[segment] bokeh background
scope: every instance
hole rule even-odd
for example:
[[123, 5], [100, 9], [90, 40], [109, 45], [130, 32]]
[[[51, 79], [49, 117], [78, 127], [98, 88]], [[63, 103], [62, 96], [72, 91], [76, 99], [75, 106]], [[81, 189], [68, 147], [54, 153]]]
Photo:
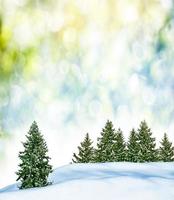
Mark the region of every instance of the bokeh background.
[[73, 153], [87, 131], [93, 139], [95, 141], [107, 119], [112, 120], [116, 128], [120, 127], [123, 131], [126, 139], [132, 126], [137, 128], [141, 120], [146, 120], [151, 128], [155, 137], [160, 140], [164, 132], [168, 133], [170, 139], [174, 142], [174, 2], [169, 0], [39, 0], [0, 0], [0, 187], [14, 182], [16, 178], [15, 173], [18, 163], [18, 153], [22, 148], [21, 141], [25, 141], [25, 136], [33, 120], [37, 121], [41, 131], [48, 143], [49, 154], [52, 158], [51, 162], [54, 168], [69, 163]]

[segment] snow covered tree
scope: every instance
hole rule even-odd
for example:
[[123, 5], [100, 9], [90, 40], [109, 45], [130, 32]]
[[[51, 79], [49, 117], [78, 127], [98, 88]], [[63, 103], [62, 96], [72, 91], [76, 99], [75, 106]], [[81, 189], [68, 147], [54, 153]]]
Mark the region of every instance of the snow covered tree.
[[78, 145], [78, 154], [77, 156], [74, 152], [73, 156], [73, 160], [72, 158], [73, 163], [89, 163], [93, 162], [94, 154], [94, 148], [92, 147], [92, 143], [93, 143], [90, 138], [88, 133], [87, 133], [83, 142], [82, 141], [79, 147]]
[[135, 130], [136, 129], [132, 129], [130, 133], [129, 139], [127, 145], [127, 156], [126, 154], [127, 159], [125, 159], [129, 162], [136, 162], [140, 161], [138, 159], [139, 149], [140, 151], [139, 145], [138, 136]]
[[103, 128], [101, 133], [101, 137], [98, 138], [97, 148], [95, 152], [95, 162], [112, 162], [114, 159], [114, 154], [113, 147], [115, 139], [115, 128], [114, 130], [112, 122], [108, 120], [106, 123], [105, 127]]
[[157, 160], [157, 150], [154, 148], [156, 147], [155, 138], [152, 137], [152, 134], [150, 129], [145, 121], [142, 121], [138, 130], [138, 137], [140, 149], [138, 157], [139, 162], [153, 162]]
[[174, 161], [174, 147], [172, 146], [172, 142], [170, 142], [166, 133], [165, 133], [163, 138], [161, 142], [160, 143], [161, 145], [159, 149], [159, 159], [160, 161], [169, 162]]
[[34, 121], [31, 126], [27, 136], [26, 135], [27, 141], [23, 143], [24, 149], [24, 151], [20, 152], [19, 153], [19, 157], [21, 161], [19, 165], [20, 168], [18, 172], [15, 173], [18, 175], [17, 181], [20, 180], [21, 182], [20, 189], [21, 189], [46, 186], [50, 184], [47, 180], [49, 173], [52, 172], [52, 167], [49, 163], [50, 158], [46, 155], [48, 150], [47, 147], [46, 143], [43, 137], [39, 131], [39, 129], [36, 122]]
[[126, 143], [125, 143], [123, 134], [120, 128], [119, 128], [115, 135], [114, 146], [113, 144], [114, 157], [113, 161], [118, 162], [122, 161], [126, 161]]

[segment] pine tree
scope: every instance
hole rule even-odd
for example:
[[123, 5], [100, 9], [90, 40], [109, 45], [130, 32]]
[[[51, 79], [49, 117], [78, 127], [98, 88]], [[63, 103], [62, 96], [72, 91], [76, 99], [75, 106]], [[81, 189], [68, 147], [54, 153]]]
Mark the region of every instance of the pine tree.
[[101, 137], [98, 138], [97, 148], [95, 152], [95, 162], [112, 162], [114, 158], [114, 153], [113, 148], [115, 137], [115, 128], [114, 130], [112, 122], [108, 120], [106, 123], [105, 127], [103, 128], [101, 133]]
[[52, 184], [47, 181], [48, 176], [52, 171], [52, 167], [49, 163], [50, 158], [46, 155], [48, 150], [47, 147], [46, 143], [43, 138], [43, 137], [39, 131], [38, 127], [36, 122], [34, 121], [30, 128], [30, 129], [27, 136], [26, 135], [27, 141], [23, 143], [24, 149], [24, 151], [20, 152], [19, 153], [19, 157], [21, 161], [19, 165], [20, 169], [19, 170], [16, 174], [18, 175], [17, 181], [20, 180], [21, 182], [20, 189], [30, 188], [34, 187], [38, 187], [47, 186], [48, 184]]
[[157, 150], [155, 148], [156, 144], [155, 142], [155, 138], [152, 137], [152, 134], [150, 129], [145, 121], [142, 121], [138, 130], [138, 136], [140, 148], [139, 154], [138, 158], [139, 162], [153, 162], [157, 160]]
[[122, 161], [126, 161], [126, 143], [125, 143], [123, 134], [120, 128], [119, 128], [115, 135], [115, 141], [113, 147], [114, 153], [114, 157], [113, 161], [118, 162]]
[[172, 146], [172, 142], [170, 142], [166, 133], [165, 133], [163, 138], [161, 142], [160, 143], [161, 145], [159, 149], [159, 159], [160, 161], [169, 162], [174, 161], [174, 147]]
[[138, 159], [139, 149], [140, 151], [139, 145], [138, 136], [135, 130], [136, 129], [132, 129], [132, 131], [131, 131], [127, 145], [127, 156], [126, 154], [127, 159], [125, 159], [129, 162], [136, 162], [140, 161]]
[[78, 145], [78, 154], [77, 156], [74, 152], [73, 156], [74, 158], [72, 159], [73, 163], [89, 163], [93, 162], [94, 154], [94, 150], [92, 146], [92, 142], [93, 143], [89, 137], [89, 134], [87, 133], [83, 142], [82, 141], [79, 147]]

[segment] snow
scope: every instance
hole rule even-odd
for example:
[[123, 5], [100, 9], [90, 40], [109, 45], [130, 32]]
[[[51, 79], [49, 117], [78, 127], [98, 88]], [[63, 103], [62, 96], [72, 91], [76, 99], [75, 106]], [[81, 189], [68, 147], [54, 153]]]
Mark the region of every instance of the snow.
[[61, 167], [57, 169], [50, 175], [49, 180], [53, 182], [53, 184], [46, 187], [23, 190], [19, 190], [16, 183], [0, 190], [0, 200], [70, 200], [136, 200], [174, 200], [174, 163], [129, 163], [123, 162], [125, 163], [80, 164], [73, 164]]

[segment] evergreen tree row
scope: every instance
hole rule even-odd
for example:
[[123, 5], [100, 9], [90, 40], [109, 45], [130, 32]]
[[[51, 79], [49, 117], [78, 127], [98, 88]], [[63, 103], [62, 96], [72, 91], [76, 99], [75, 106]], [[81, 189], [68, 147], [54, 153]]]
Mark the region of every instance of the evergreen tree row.
[[[84, 140], [78, 148], [78, 154], [74, 153], [72, 161], [75, 163], [106, 162], [117, 162], [121, 161], [136, 162], [147, 162], [162, 161], [167, 162], [174, 161], [174, 148], [165, 133], [160, 146], [157, 150], [156, 147], [155, 138], [152, 137], [152, 134], [150, 129], [147, 125], [145, 121], [141, 122], [139, 129], [136, 132], [133, 128], [130, 134], [128, 142], [126, 143], [121, 129], [115, 130], [111, 121], [107, 121], [106, 126], [102, 129], [101, 136], [97, 140], [97, 148], [93, 148], [91, 140], [88, 133], [86, 135]], [[49, 163], [50, 158], [47, 155], [48, 149], [45, 140], [40, 132], [36, 122], [34, 121], [30, 128], [27, 137], [26, 135], [27, 140], [23, 143], [24, 151], [19, 152], [19, 157], [21, 161], [18, 172], [16, 173], [18, 177], [17, 180], [20, 180], [19, 188], [21, 189], [46, 186], [51, 183], [48, 180], [48, 176], [52, 171], [52, 167]]]
[[126, 143], [122, 132], [120, 128], [116, 131], [113, 126], [112, 122], [108, 120], [104, 128], [102, 129], [101, 136], [97, 138], [97, 146], [95, 150], [91, 143], [93, 143], [91, 140], [88, 133], [86, 135], [84, 140], [78, 148], [78, 154], [74, 153], [72, 161], [75, 163], [80, 163], [103, 162], [118, 162], [122, 161], [133, 162], [151, 162], [160, 161], [169, 162], [174, 161], [174, 148], [168, 138], [166, 132], [164, 135], [159, 148], [156, 148], [156, 144], [155, 139], [152, 135], [151, 129], [150, 129], [145, 121], [142, 121], [137, 131], [134, 129], [131, 130], [129, 138], [127, 143]]

